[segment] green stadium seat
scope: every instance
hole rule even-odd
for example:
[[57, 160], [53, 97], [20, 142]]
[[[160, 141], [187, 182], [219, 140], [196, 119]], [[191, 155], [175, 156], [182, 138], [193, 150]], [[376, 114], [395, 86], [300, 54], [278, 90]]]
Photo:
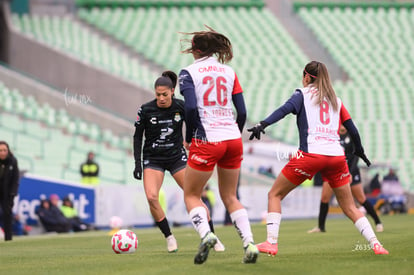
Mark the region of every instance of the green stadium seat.
[[[152, 90], [152, 80], [156, 78], [158, 74], [146, 65], [140, 63], [138, 59], [134, 58], [128, 57], [106, 41], [82, 26], [70, 17], [65, 17], [33, 14], [35, 15], [13, 15], [13, 22], [19, 31], [33, 36], [38, 40], [68, 52], [89, 63], [96, 66], [107, 70], [136, 83], [144, 88]], [[118, 34], [127, 34], [123, 31], [119, 32], [119, 26], [115, 24], [111, 13], [103, 17], [109, 19], [105, 21], [104, 26], [108, 27]], [[139, 74], [136, 74], [132, 68], [135, 64], [139, 66], [139, 70], [144, 74], [149, 76], [150, 80], [141, 78]], [[80, 11], [79, 15], [90, 16], [84, 11]], [[123, 27], [129, 28], [133, 21], [130, 20], [131, 24], [123, 24]], [[122, 22], [123, 18], [119, 17], [115, 20]], [[94, 16], [89, 17], [93, 20], [98, 19]], [[92, 9], [92, 15], [96, 12]]]

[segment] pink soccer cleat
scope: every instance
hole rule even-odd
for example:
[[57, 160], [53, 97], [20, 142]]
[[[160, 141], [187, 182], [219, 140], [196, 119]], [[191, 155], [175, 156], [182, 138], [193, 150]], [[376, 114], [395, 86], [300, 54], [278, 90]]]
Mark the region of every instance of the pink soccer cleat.
[[260, 253], [266, 253], [273, 256], [277, 254], [278, 250], [278, 244], [272, 244], [267, 241], [260, 243], [256, 245]]
[[386, 255], [390, 253], [385, 249], [385, 248], [380, 245], [381, 244], [375, 243], [377, 244], [374, 244], [373, 250], [376, 255], [384, 254]]

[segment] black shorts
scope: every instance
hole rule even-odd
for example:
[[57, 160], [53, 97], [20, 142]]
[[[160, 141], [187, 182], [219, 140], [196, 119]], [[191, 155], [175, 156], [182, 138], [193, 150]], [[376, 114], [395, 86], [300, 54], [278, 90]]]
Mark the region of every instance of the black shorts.
[[356, 185], [361, 183], [361, 177], [359, 168], [356, 168], [352, 169], [352, 171], [350, 171], [352, 178], [351, 186]]
[[165, 169], [169, 171], [171, 175], [173, 175], [186, 167], [187, 161], [187, 155], [184, 153], [180, 155], [173, 159], [167, 160], [160, 160], [144, 159], [143, 162], [143, 169], [149, 168], [163, 172], [165, 172]]

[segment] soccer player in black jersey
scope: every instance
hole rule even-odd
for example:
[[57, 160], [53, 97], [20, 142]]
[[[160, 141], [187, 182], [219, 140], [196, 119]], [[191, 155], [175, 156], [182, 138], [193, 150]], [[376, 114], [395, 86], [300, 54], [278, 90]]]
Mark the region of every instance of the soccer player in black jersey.
[[[187, 158], [186, 152], [183, 145], [182, 129], [184, 120], [184, 101], [174, 97], [174, 91], [177, 81], [177, 75], [171, 71], [165, 71], [155, 82], [154, 86], [155, 90], [155, 99], [142, 105], [138, 112], [135, 124], [136, 129], [134, 136], [134, 154], [135, 162], [134, 177], [139, 180], [143, 179], [144, 187], [151, 213], [157, 225], [166, 238], [168, 252], [176, 252], [178, 249], [177, 242], [170, 229], [168, 221], [159, 201], [159, 193], [163, 182], [165, 170], [169, 171], [179, 186], [183, 188], [184, 177]], [[215, 248], [218, 251], [223, 251], [225, 246], [219, 241]], [[210, 227], [214, 230], [212, 222], [213, 221], [209, 220]], [[143, 139], [143, 135], [146, 138], [142, 147]]]
[[[347, 162], [351, 176], [351, 191], [354, 198], [365, 208], [367, 213], [372, 217], [376, 225], [376, 232], [383, 232], [383, 225], [369, 200], [367, 200], [361, 182], [360, 170], [358, 166], [359, 157], [354, 154], [355, 146], [350, 136], [345, 127], [341, 124], [339, 132], [340, 136], [340, 143], [344, 149]], [[319, 214], [318, 219], [318, 226], [308, 231], [310, 233], [325, 232], [325, 223], [329, 208], [329, 202], [333, 194], [333, 189], [329, 186], [328, 182], [324, 181], [322, 190]]]

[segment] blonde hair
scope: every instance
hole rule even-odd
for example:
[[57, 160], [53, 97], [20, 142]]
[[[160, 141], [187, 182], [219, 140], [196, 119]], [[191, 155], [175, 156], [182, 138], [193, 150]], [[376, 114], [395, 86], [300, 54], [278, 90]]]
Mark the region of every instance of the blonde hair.
[[316, 61], [312, 61], [306, 65], [304, 69], [304, 76], [309, 74], [312, 83], [314, 87], [318, 89], [317, 98], [318, 96], [316, 103], [319, 105], [326, 99], [330, 104], [333, 108], [334, 111], [338, 111], [339, 108], [336, 94], [331, 84], [331, 83], [328, 71], [326, 67], [323, 63]]

